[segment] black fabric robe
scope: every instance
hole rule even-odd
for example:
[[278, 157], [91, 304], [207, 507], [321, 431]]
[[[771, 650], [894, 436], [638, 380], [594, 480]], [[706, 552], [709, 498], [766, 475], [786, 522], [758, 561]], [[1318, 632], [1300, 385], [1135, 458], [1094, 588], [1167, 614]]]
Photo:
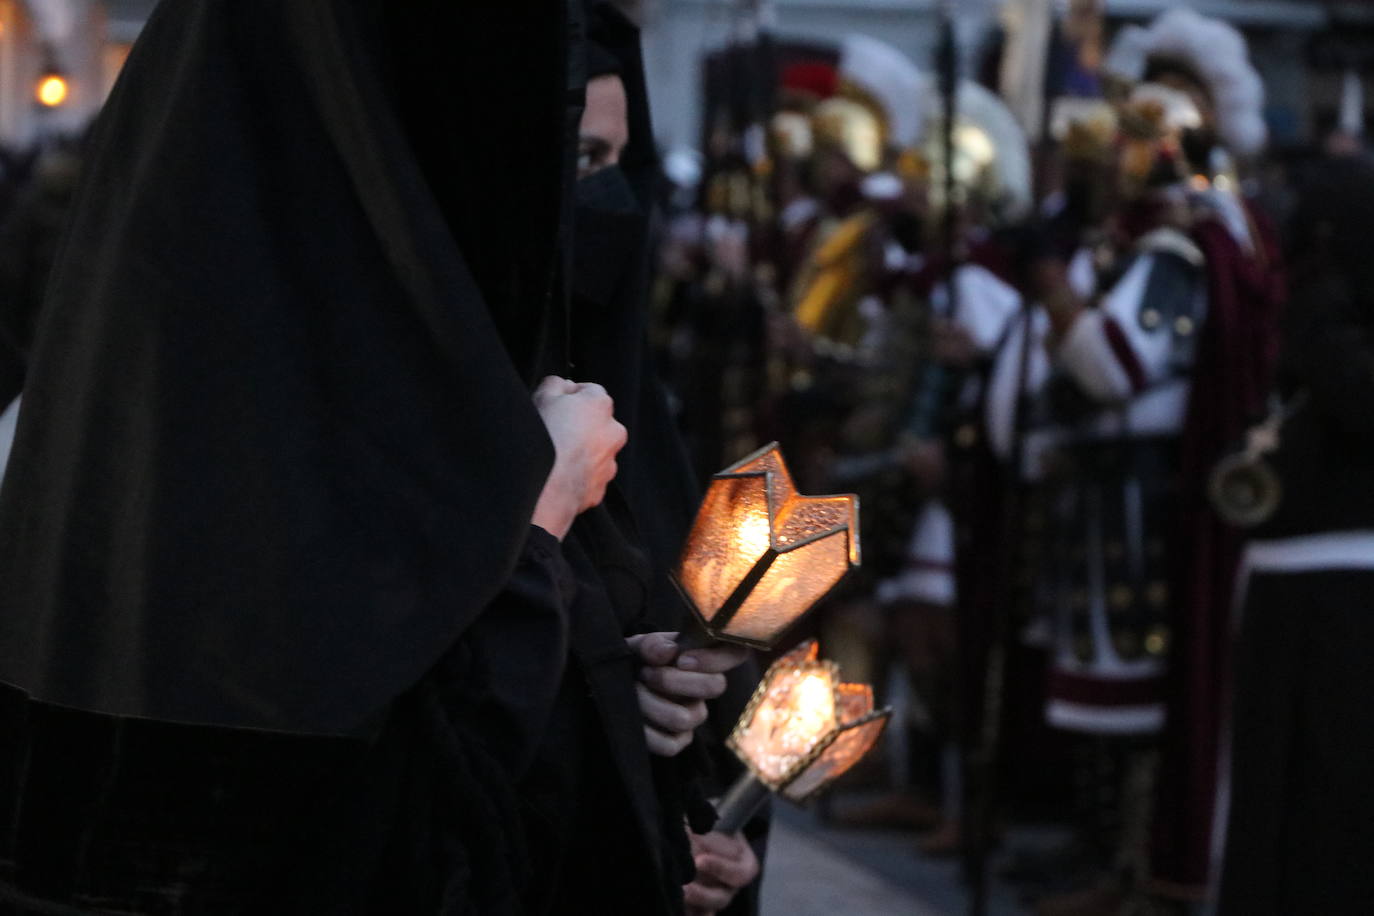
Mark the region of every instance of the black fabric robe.
[[35, 175], [22, 190], [0, 224], [0, 404], [9, 404], [19, 395], [22, 386], [27, 347], [58, 249], [78, 174], [80, 158], [77, 150], [52, 151], [40, 162]]
[[184, 724], [90, 712], [31, 699], [17, 688], [0, 687], [0, 915], [12, 916], [55, 911], [176, 916], [281, 912], [391, 916], [461, 913], [491, 916], [524, 913], [520, 897], [534, 866], [524, 837], [522, 783], [544, 743], [568, 649], [567, 611], [577, 587], [555, 538], [533, 528], [516, 568], [492, 606], [424, 678], [392, 704], [375, 740]]
[[23, 419], [0, 501], [0, 679], [2, 698], [0, 898], [39, 898], [85, 912], [515, 913], [528, 875], [516, 783], [532, 762], [563, 676], [574, 578], [556, 544], [528, 524], [553, 454], [528, 392], [558, 348], [571, 148], [566, 139], [576, 99], [564, 52], [570, 26], [560, 5], [515, 2], [475, 13], [441, 1], [178, 0], [154, 13], [94, 133], [72, 220], [43, 309], [5, 328], [25, 367]]
[[[700, 832], [708, 830], [714, 813], [704, 803], [704, 793], [723, 793], [741, 766], [720, 744], [758, 681], [758, 670], [751, 662], [731, 673], [729, 694], [712, 706], [712, 723], [699, 730], [696, 743], [676, 759], [649, 757], [642, 738], [642, 722], [633, 691], [638, 665], [631, 659], [620, 659], [603, 621], [613, 615], [625, 636], [658, 631], [683, 631], [696, 625], [669, 578], [700, 501], [700, 490], [655, 369], [647, 337], [649, 275], [655, 194], [660, 179], [638, 33], [613, 7], [589, 3], [589, 38], [617, 60], [628, 101], [629, 141], [618, 162], [639, 204], [632, 231], [614, 231], [600, 222], [578, 221], [576, 249], [589, 257], [617, 259], [618, 268], [600, 276], [619, 275], [612, 288], [591, 292], [574, 277], [569, 332], [569, 377], [603, 384], [616, 402], [616, 416], [629, 430], [629, 442], [619, 457], [620, 471], [604, 506], [583, 515], [564, 546], [579, 577], [579, 598], [573, 612], [574, 655], [608, 732], [613, 762], [632, 791], [631, 805], [664, 894], [655, 901], [652, 893], [637, 903], [633, 895], [648, 893], [644, 883], [625, 880], [612, 911], [648, 915], [666, 904], [672, 913], [681, 907], [680, 887], [694, 876], [683, 819]], [[606, 850], [585, 845], [571, 850], [565, 868], [597, 875]], [[740, 895], [730, 913], [750, 913], [757, 908], [757, 884]], [[761, 858], [767, 823], [766, 815], [750, 826]], [[607, 838], [619, 835], [593, 818], [580, 829]], [[601, 800], [597, 817], [610, 818], [612, 806]], [[582, 791], [596, 791], [596, 779], [588, 779]], [[643, 852], [621, 856], [626, 861], [642, 860]], [[603, 783], [599, 797], [616, 797]]]
[[[563, 23], [556, 7], [513, 3], [475, 31], [437, 3], [430, 21], [404, 21], [382, 4], [191, 0], [162, 6], [152, 18], [95, 132], [71, 228], [30, 347], [24, 412], [0, 507], [0, 678], [44, 699], [86, 709], [176, 721], [324, 732], [354, 732], [424, 673], [495, 596], [515, 562], [553, 455], [528, 393], [542, 357], [539, 327], [554, 326], [564, 96]], [[456, 131], [471, 118], [483, 135], [440, 173], [427, 132]], [[445, 32], [456, 45], [417, 82], [427, 32]], [[488, 68], [520, 61], [523, 81], [492, 98]], [[427, 99], [426, 130], [408, 130], [410, 99]], [[500, 209], [459, 205], [467, 191], [479, 205], [492, 198], [502, 190]], [[493, 122], [482, 115], [509, 107], [522, 112]]]
[[1366, 913], [1374, 906], [1374, 782], [1374, 721], [1368, 711], [1374, 680], [1370, 677], [1369, 647], [1374, 637], [1369, 598], [1374, 589], [1374, 555], [1359, 563], [1307, 557], [1295, 543], [1356, 537], [1374, 530], [1374, 491], [1368, 480], [1374, 456], [1374, 267], [1367, 255], [1370, 213], [1374, 203], [1374, 169], [1361, 159], [1324, 160], [1320, 177], [1305, 191], [1291, 230], [1299, 283], [1284, 315], [1280, 385], [1291, 407], [1304, 399], [1282, 427], [1278, 450], [1267, 458], [1284, 487], [1276, 514], [1252, 532], [1253, 543], [1290, 562], [1256, 569], [1243, 584], [1244, 603], [1236, 609], [1235, 672], [1230, 721], [1229, 817], [1225, 829], [1217, 911], [1225, 916]]

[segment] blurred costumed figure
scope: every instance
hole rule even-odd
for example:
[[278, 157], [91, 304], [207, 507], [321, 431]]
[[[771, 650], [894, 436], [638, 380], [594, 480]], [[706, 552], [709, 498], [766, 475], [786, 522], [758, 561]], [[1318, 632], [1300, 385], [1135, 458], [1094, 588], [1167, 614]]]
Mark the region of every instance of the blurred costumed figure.
[[801, 162], [809, 155], [809, 109], [833, 91], [835, 54], [828, 48], [776, 40], [767, 27], [769, 14], [763, 8], [743, 17], [736, 42], [708, 56], [703, 65], [704, 101], [703, 158], [694, 164], [677, 155], [679, 192], [696, 191], [696, 207], [675, 214], [667, 228], [655, 298], [659, 346], [666, 352], [671, 384], [680, 398], [683, 424], [697, 472], [706, 476], [753, 450], [778, 423], [771, 413], [773, 394], [788, 373], [775, 357], [773, 319], [782, 307], [782, 282], [797, 257], [787, 251], [804, 249], [815, 218], [814, 193]]
[[1159, 16], [1144, 32], [1121, 36], [1125, 48], [1114, 55], [1117, 62], [1136, 60], [1138, 69], [1123, 74], [1186, 92], [1202, 115], [1202, 126], [1184, 133], [1184, 151], [1194, 177], [1190, 180], [1191, 236], [1206, 257], [1208, 312], [1198, 337], [1196, 367], [1183, 441], [1179, 540], [1190, 548], [1174, 575], [1167, 708], [1151, 858], [1153, 892], [1182, 901], [1203, 899], [1214, 866], [1213, 837], [1220, 734], [1230, 668], [1231, 609], [1241, 546], [1240, 533], [1217, 516], [1206, 496], [1206, 479], [1221, 455], [1241, 441], [1249, 424], [1264, 413], [1276, 363], [1279, 307], [1287, 293], [1281, 256], [1270, 220], [1244, 192], [1237, 167], [1261, 153], [1268, 134], [1262, 116], [1264, 94], [1262, 81], [1249, 61], [1245, 40], [1232, 26], [1180, 8]]
[[[1054, 623], [1055, 654], [1045, 715], [1053, 726], [1084, 736], [1099, 801], [1086, 807], [1108, 877], [1091, 890], [1042, 903], [1044, 914], [1115, 912], [1127, 897], [1187, 884], [1190, 869], [1204, 884], [1226, 624], [1235, 563], [1235, 539], [1205, 503], [1205, 482], [1211, 466], [1262, 405], [1273, 348], [1271, 313], [1281, 291], [1273, 270], [1277, 260], [1262, 223], [1239, 196], [1228, 149], [1253, 154], [1263, 139], [1258, 86], [1238, 34], [1186, 11], [1172, 11], [1146, 30], [1126, 29], [1108, 59], [1121, 79], [1115, 87], [1120, 121], [1110, 215], [1068, 262], [1045, 256], [1035, 268], [1042, 307], [1010, 337], [996, 373], [988, 420], [1004, 455], [1012, 455], [1019, 385], [1028, 397], [1022, 472], [1043, 484], [1050, 536], [1040, 563], [1041, 590]], [[1156, 755], [1162, 745], [1165, 759], [1159, 778], [1167, 804], [1154, 806]], [[1150, 848], [1151, 821], [1168, 842]], [[1210, 48], [1205, 64], [1191, 50]]]
[[1309, 185], [1289, 227], [1296, 291], [1285, 313], [1280, 379], [1281, 406], [1246, 445], [1251, 455], [1228, 475], [1247, 490], [1261, 494], [1243, 561], [1239, 595], [1230, 753], [1229, 810], [1218, 909], [1223, 916], [1364, 913], [1374, 899], [1373, 836], [1367, 827], [1374, 821], [1374, 734], [1368, 712], [1370, 627], [1369, 596], [1374, 588], [1374, 489], [1367, 483], [1374, 452], [1374, 275], [1367, 249], [1370, 216], [1374, 211], [1374, 171], [1366, 158], [1347, 154], [1326, 157], [1322, 176]]
[[[861, 204], [844, 218], [833, 217], [823, 228], [793, 292], [794, 315], [812, 349], [811, 368], [798, 395], [825, 390], [839, 419], [824, 465], [828, 490], [858, 490], [865, 503], [866, 578], [827, 617], [824, 636], [831, 651], [875, 681], [896, 662], [914, 682], [926, 740], [937, 746], [944, 814], [901, 794], [852, 813], [852, 820], [915, 826], [956, 823], [960, 788], [956, 733], [969, 717], [959, 712], [954, 683], [961, 678], [955, 626], [955, 524], [940, 492], [945, 488], [946, 442], [978, 396], [978, 366], [991, 354], [1021, 300], [1004, 278], [1010, 258], [992, 231], [1024, 215], [1030, 203], [1030, 164], [1025, 139], [1011, 115], [991, 93], [965, 81], [954, 94], [953, 155], [946, 168], [944, 100], [937, 81], [894, 49], [869, 37], [852, 36], [844, 41], [838, 97], [816, 108], [817, 169], [831, 179], [858, 180]], [[935, 838], [934, 847], [952, 850], [959, 841], [946, 830]], [[963, 450], [977, 445], [958, 435]]]
[[[1014, 250], [1005, 233], [1025, 217], [1031, 202], [1030, 156], [1025, 136], [1001, 100], [977, 84], [960, 80], [947, 95], [937, 78], [926, 77], [926, 117], [919, 142], [903, 151], [900, 170], [920, 203], [918, 243], [903, 259], [889, 257], [889, 296], [895, 318], [908, 311], [918, 317], [915, 336], [921, 347], [905, 354], [907, 376], [890, 423], [888, 453], [902, 456], [922, 488], [918, 514], [904, 516], [894, 563], [884, 570], [875, 595], [888, 629], [887, 636], [910, 677], [917, 701], [929, 714], [924, 737], [935, 745], [940, 803], [936, 830], [921, 842], [927, 854], [953, 854], [965, 848], [964, 795], [992, 778], [990, 766], [966, 785], [963, 765], [984, 745], [985, 673], [993, 636], [993, 609], [1002, 596], [994, 584], [1000, 580], [1002, 488], [995, 463], [989, 460], [976, 416], [992, 357], [1023, 302], [1012, 282]], [[905, 335], [889, 332], [888, 339], [900, 343]]]
[[780, 439], [800, 456], [817, 489], [857, 491], [863, 501], [864, 572], [825, 610], [821, 630], [830, 654], [858, 676], [872, 681], [887, 660], [871, 597], [877, 576], [895, 562], [921, 493], [901, 455], [887, 455], [896, 438], [899, 410], [916, 377], [920, 357], [922, 310], [920, 303], [897, 304], [892, 298], [894, 273], [921, 244], [919, 225], [903, 245], [899, 240], [905, 222], [920, 223], [913, 210], [921, 206], [897, 172], [902, 149], [917, 142], [922, 125], [922, 75], [901, 52], [866, 36], [850, 35], [841, 44], [836, 94], [815, 107], [811, 121], [813, 144], [807, 170], [819, 203], [808, 245], [785, 294], [789, 310], [780, 338], [792, 369], [779, 401]]

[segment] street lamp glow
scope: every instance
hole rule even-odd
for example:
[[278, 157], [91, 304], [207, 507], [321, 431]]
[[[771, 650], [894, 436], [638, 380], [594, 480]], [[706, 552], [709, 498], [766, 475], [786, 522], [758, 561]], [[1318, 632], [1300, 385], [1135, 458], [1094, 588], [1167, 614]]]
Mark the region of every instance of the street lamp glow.
[[39, 81], [36, 92], [37, 100], [44, 106], [50, 108], [60, 107], [67, 101], [70, 91], [68, 81], [62, 76], [55, 74], [49, 74]]

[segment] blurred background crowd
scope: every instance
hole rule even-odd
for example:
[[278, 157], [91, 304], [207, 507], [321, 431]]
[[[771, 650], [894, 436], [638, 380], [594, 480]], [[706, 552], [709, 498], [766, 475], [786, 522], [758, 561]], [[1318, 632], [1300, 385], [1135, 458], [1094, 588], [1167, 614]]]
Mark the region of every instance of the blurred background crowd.
[[[1333, 831], [1318, 825], [1364, 793], [1312, 761], [1331, 741], [1333, 758], [1368, 752], [1368, 727], [1339, 707], [1358, 694], [1354, 660], [1316, 662], [1295, 625], [1347, 640], [1347, 626], [1321, 616], [1355, 611], [1374, 559], [1367, 536], [1369, 444], [1356, 391], [1369, 392], [1369, 327], [1358, 292], [1315, 291], [1317, 280], [1349, 285], [1363, 235], [1349, 207], [1369, 184], [1364, 141], [1369, 12], [1358, 5], [1014, 0], [955, 4], [649, 4], [643, 12], [665, 163], [655, 342], [700, 474], [707, 475], [770, 440], [780, 441], [804, 491], [861, 494], [865, 568], [820, 616], [821, 642], [849, 675], [881, 685], [900, 712], [886, 751], [822, 812], [831, 827], [906, 831], [914, 854], [958, 860], [979, 909], [990, 881], [1008, 882], [1042, 913], [1182, 912], [1223, 902], [1229, 913], [1353, 912], [1372, 899], [1349, 878], [1355, 860], [1331, 849], [1368, 830], [1367, 808]], [[1308, 596], [1314, 612], [1300, 624], [1275, 588]], [[1317, 686], [1303, 679], [1327, 662], [1343, 676]], [[1047, 823], [1060, 830], [1030, 839], [1017, 825]], [[1235, 642], [1243, 604], [1254, 632]], [[1351, 235], [1343, 261], [1330, 240]]]

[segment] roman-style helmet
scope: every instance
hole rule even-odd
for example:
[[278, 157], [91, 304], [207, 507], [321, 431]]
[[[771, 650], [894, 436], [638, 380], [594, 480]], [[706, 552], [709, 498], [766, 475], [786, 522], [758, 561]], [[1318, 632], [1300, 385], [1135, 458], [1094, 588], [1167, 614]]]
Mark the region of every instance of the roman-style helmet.
[[[952, 161], [954, 206], [978, 205], [985, 219], [994, 222], [1013, 221], [1026, 215], [1033, 203], [1031, 159], [1026, 135], [1010, 110], [996, 94], [976, 83], [965, 80], [958, 85], [953, 133]], [[928, 179], [931, 204], [939, 211], [947, 205], [944, 129], [946, 114], [935, 80], [927, 78], [922, 129], [915, 143], [908, 146], [901, 160], [905, 174], [924, 174]]]
[[1233, 26], [1181, 7], [1163, 13], [1147, 27], [1129, 26], [1119, 33], [1104, 63], [1104, 69], [1119, 88], [1120, 97], [1130, 97], [1129, 87], [1160, 80], [1165, 74], [1177, 74], [1198, 87], [1207, 96], [1212, 112], [1202, 112], [1205, 121], [1210, 113], [1220, 144], [1235, 156], [1251, 156], [1261, 151], [1268, 137], [1263, 115], [1264, 91], [1262, 80], [1250, 62], [1245, 39]]
[[817, 107], [835, 94], [838, 75], [836, 65], [825, 61], [807, 61], [789, 65], [780, 76], [778, 110], [769, 121], [770, 151], [776, 158], [802, 160], [810, 156], [814, 148], [814, 132], [812, 118]]
[[836, 95], [818, 105], [813, 114], [813, 129], [817, 141], [839, 150], [862, 172], [871, 173], [883, 169], [898, 151], [916, 137], [920, 130], [921, 94], [927, 90], [927, 81], [908, 58], [890, 45], [867, 36], [854, 34], [846, 37], [842, 45]]

